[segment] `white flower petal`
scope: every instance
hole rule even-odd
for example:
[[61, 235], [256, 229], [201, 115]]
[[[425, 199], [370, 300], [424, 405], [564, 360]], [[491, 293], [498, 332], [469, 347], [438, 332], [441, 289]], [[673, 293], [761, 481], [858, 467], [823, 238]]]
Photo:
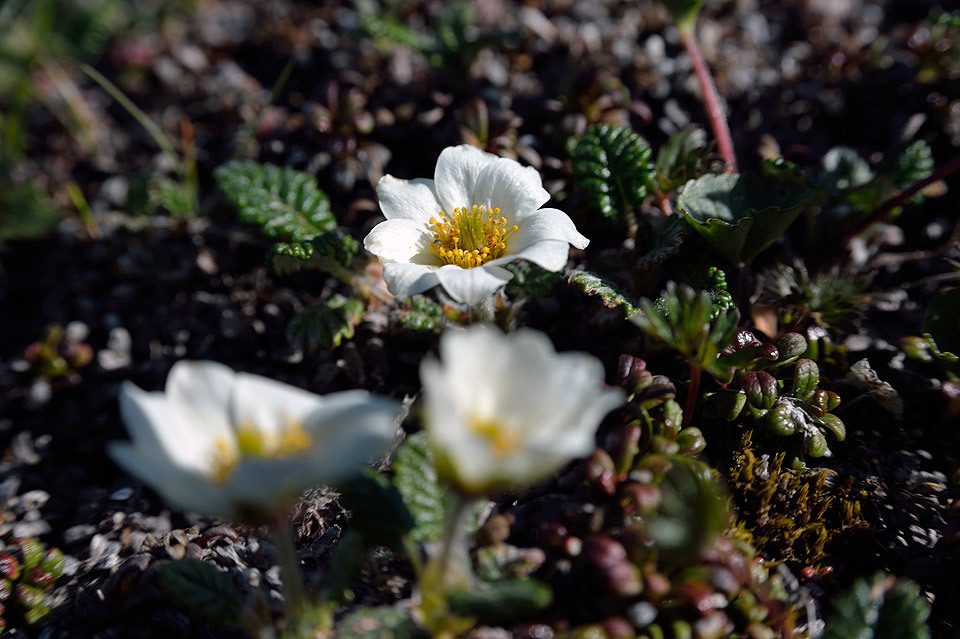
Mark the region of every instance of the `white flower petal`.
[[165, 390], [168, 401], [179, 411], [184, 422], [211, 442], [224, 438], [231, 439], [232, 429], [228, 417], [228, 410], [230, 395], [235, 373], [231, 368], [213, 361], [182, 361], [175, 362], [168, 375]]
[[549, 193], [543, 188], [540, 174], [533, 167], [524, 167], [514, 160], [503, 158], [499, 158], [484, 168], [473, 190], [470, 204], [486, 205], [490, 208], [499, 208], [509, 224], [521, 224], [527, 216], [537, 210], [550, 199]]
[[419, 178], [412, 180], [403, 180], [387, 175], [381, 178], [376, 188], [381, 210], [386, 219], [406, 219], [426, 225], [429, 219], [437, 215], [442, 209], [434, 190], [434, 181], [426, 178]]
[[439, 284], [436, 267], [413, 263], [390, 263], [383, 266], [383, 278], [391, 294], [399, 298], [405, 298], [427, 290]]
[[130, 474], [157, 491], [165, 500], [175, 507], [205, 515], [218, 516], [229, 516], [233, 510], [233, 505], [224, 491], [209, 482], [207, 478], [201, 474], [185, 470], [171, 463], [169, 459], [153, 450], [133, 446], [126, 442], [111, 442], [108, 446], [108, 453], [115, 462]]
[[589, 240], [579, 233], [572, 221], [566, 213], [557, 209], [547, 208], [538, 210], [524, 218], [518, 225], [518, 230], [511, 234], [507, 240], [507, 254], [514, 254], [535, 243], [547, 240], [556, 240], [566, 242], [579, 249], [583, 249], [589, 244]]
[[560, 271], [566, 266], [569, 254], [569, 245], [566, 241], [550, 240], [545, 240], [531, 244], [516, 252], [486, 263], [486, 266], [501, 266], [518, 259], [525, 259], [535, 263], [545, 269], [553, 272]]
[[234, 383], [230, 406], [231, 421], [235, 428], [255, 428], [261, 432], [274, 434], [294, 424], [303, 424], [311, 413], [322, 406], [322, 397], [299, 388], [278, 382], [268, 378], [244, 373], [237, 373]]
[[448, 147], [441, 152], [435, 168], [435, 188], [439, 201], [444, 206], [442, 210], [450, 214], [457, 208], [484, 203], [472, 200], [477, 181], [484, 168], [498, 160], [498, 156], [483, 151], [471, 145], [461, 145], [454, 147]]
[[433, 237], [428, 227], [423, 224], [416, 223], [408, 219], [389, 219], [376, 225], [364, 239], [364, 248], [380, 259], [382, 263], [409, 262], [420, 253], [428, 253]]
[[119, 399], [121, 415], [135, 444], [145, 450], [153, 450], [157, 455], [171, 459], [173, 463], [186, 468], [201, 471], [207, 467], [212, 450], [213, 439], [202, 425], [193, 425], [183, 419], [185, 411], [180, 410], [163, 393], [147, 393], [129, 382], [124, 382], [120, 390]]
[[436, 276], [446, 292], [457, 301], [470, 304], [478, 303], [497, 290], [513, 277], [512, 273], [502, 268], [495, 266], [485, 266], [466, 269], [453, 265], [444, 265], [435, 271]]

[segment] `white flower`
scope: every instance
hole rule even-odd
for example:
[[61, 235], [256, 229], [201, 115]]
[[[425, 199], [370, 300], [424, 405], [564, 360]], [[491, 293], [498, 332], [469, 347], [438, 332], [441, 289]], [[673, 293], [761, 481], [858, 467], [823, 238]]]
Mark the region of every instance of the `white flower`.
[[537, 170], [467, 145], [445, 148], [438, 158], [434, 179], [401, 180], [388, 175], [379, 180], [377, 192], [385, 221], [377, 225], [364, 239], [364, 246], [384, 264], [383, 277], [392, 295], [403, 297], [422, 292], [439, 284], [457, 301], [476, 304], [505, 284], [513, 275], [502, 266], [514, 260], [526, 259], [550, 271], [558, 271], [566, 265], [570, 245], [583, 249], [589, 241], [578, 232], [567, 214], [555, 208], [540, 208], [550, 199]]
[[624, 402], [623, 392], [603, 386], [604, 370], [599, 361], [586, 353], [556, 353], [549, 339], [543, 333], [527, 330], [505, 336], [496, 328], [476, 324], [465, 331], [449, 331], [442, 336], [440, 344], [441, 362], [429, 357], [420, 365], [425, 402], [425, 426], [440, 474], [462, 492], [476, 495], [501, 488], [522, 487], [551, 475], [569, 461], [592, 452], [596, 428], [606, 413]]
[[133, 442], [110, 442], [109, 453], [120, 466], [152, 487], [173, 506], [198, 513], [259, 523], [282, 512], [302, 491], [320, 484], [341, 480], [360, 470], [365, 462], [388, 451], [394, 437], [394, 421], [400, 409], [397, 403], [354, 390], [321, 396], [259, 376], [238, 373], [219, 363], [180, 361], [172, 367], [163, 393], [148, 393], [126, 381], [120, 392], [120, 411]]

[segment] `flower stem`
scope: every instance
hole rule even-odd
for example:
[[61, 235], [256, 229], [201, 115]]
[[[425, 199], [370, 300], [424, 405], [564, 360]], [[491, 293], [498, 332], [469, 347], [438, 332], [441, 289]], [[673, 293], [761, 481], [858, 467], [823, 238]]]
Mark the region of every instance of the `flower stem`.
[[727, 120], [711, 73], [704, 60], [695, 36], [695, 21], [691, 21], [688, 25], [678, 25], [684, 47], [691, 60], [693, 68], [701, 89], [709, 120], [718, 144], [719, 150], [726, 164], [726, 171], [732, 173], [738, 173], [738, 166]]
[[307, 608], [307, 598], [303, 583], [303, 579], [296, 550], [291, 532], [284, 518], [280, 517], [270, 527], [272, 537], [277, 550], [279, 562], [283, 578], [284, 594], [284, 604], [288, 627], [295, 627], [301, 617]]

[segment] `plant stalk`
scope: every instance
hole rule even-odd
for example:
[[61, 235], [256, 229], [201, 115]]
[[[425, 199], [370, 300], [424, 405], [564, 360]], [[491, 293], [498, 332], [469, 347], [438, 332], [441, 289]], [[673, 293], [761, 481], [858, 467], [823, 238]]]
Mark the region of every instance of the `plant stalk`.
[[678, 25], [684, 47], [691, 60], [695, 74], [700, 86], [710, 123], [717, 141], [719, 150], [726, 164], [726, 171], [730, 173], [738, 173], [738, 166], [728, 124], [713, 77], [703, 58], [700, 48], [696, 40], [695, 29], [695, 20], [688, 25]]
[[272, 537], [278, 553], [278, 558], [283, 578], [284, 596], [284, 605], [288, 627], [295, 627], [307, 608], [308, 599], [303, 584], [303, 576], [300, 569], [299, 560], [290, 529], [284, 517], [279, 517], [270, 527]]

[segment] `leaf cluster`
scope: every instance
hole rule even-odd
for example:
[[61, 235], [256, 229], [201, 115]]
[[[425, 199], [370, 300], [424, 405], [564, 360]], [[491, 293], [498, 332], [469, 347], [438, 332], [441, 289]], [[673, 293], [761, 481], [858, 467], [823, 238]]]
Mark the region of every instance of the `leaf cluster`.
[[291, 342], [311, 354], [320, 349], [330, 350], [339, 346], [344, 339], [353, 339], [355, 328], [361, 321], [365, 307], [363, 302], [337, 294], [323, 301], [309, 305], [297, 313], [291, 320], [287, 328], [287, 333]]
[[835, 600], [835, 610], [827, 622], [823, 639], [846, 639], [850, 637], [882, 637], [886, 639], [928, 639], [930, 634], [926, 621], [930, 613], [930, 607], [917, 585], [909, 580], [898, 580], [892, 576], [879, 573], [870, 578], [856, 580], [849, 593]]
[[762, 277], [764, 285], [761, 301], [764, 305], [776, 307], [782, 322], [788, 325], [798, 324], [808, 318], [824, 328], [851, 330], [861, 316], [869, 298], [864, 292], [867, 283], [865, 279], [828, 272], [811, 276], [803, 263], [799, 261], [792, 265], [779, 264], [764, 273]]
[[641, 208], [644, 200], [653, 188], [654, 172], [651, 149], [643, 137], [628, 128], [605, 124], [592, 125], [576, 144], [573, 153], [573, 168], [580, 188], [586, 192], [592, 206], [608, 219], [626, 218]]

